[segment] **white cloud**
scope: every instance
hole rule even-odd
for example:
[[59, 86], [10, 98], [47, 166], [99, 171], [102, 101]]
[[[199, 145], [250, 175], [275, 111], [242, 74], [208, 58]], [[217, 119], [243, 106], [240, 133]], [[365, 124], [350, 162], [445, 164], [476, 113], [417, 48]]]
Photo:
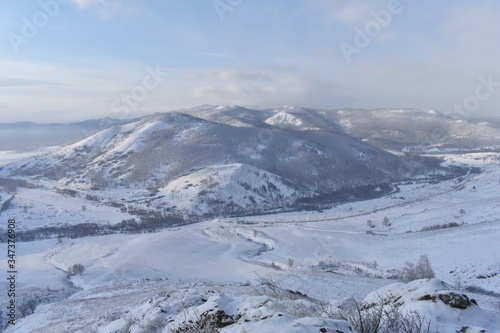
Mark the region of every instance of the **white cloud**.
[[101, 19], [108, 19], [113, 16], [117, 12], [126, 10], [121, 0], [71, 0], [79, 9], [84, 10], [88, 8], [92, 8], [97, 11]]
[[362, 0], [358, 1], [340, 0], [333, 1], [329, 0], [306, 0], [309, 6], [321, 14], [326, 25], [330, 25], [336, 23], [342, 23], [354, 26], [366, 23], [366, 21], [370, 19], [370, 12], [376, 10], [387, 7], [389, 1], [385, 0]]
[[191, 72], [186, 75], [186, 78], [192, 80], [194, 79], [199, 80], [204, 80], [211, 81], [209, 80], [224, 81], [268, 81], [271, 79], [269, 74], [265, 71], [261, 71], [253, 73], [247, 73], [234, 69], [222, 69], [220, 70], [208, 70], [200, 72]]
[[[435, 109], [443, 112], [474, 92], [477, 82], [477, 76], [457, 70], [456, 64], [443, 60], [436, 62], [412, 62], [394, 60], [389, 64], [359, 63], [349, 67], [336, 68], [333, 73], [327, 66], [323, 70], [323, 79], [312, 73], [307, 74], [296, 69], [248, 69], [224, 68], [198, 71], [169, 68], [170, 75], [131, 112], [134, 117], [147, 112], [165, 111], [203, 104], [228, 104], [272, 106], [289, 104], [314, 107], [327, 106], [339, 106], [369, 108], [387, 107]], [[124, 94], [130, 94], [132, 88], [141, 83], [145, 73], [143, 65], [130, 63], [95, 63], [91, 68], [67, 68], [61, 65], [44, 64], [8, 63], [3, 62], [1, 67], [10, 69], [3, 73], [4, 80], [0, 80], [0, 118], [5, 120], [62, 121], [110, 116], [117, 117], [112, 111], [112, 102]], [[485, 114], [493, 112], [495, 105], [500, 105], [500, 89], [486, 101], [482, 101], [477, 113]], [[494, 82], [500, 82], [500, 72], [494, 71]]]
[[79, 8], [83, 9], [87, 7], [93, 0], [73, 0], [71, 1], [79, 7]]
[[136, 82], [129, 78], [130, 74], [119, 72], [110, 64], [93, 63], [93, 67], [100, 66], [104, 69], [77, 68], [60, 64], [48, 63], [9, 62], [1, 61], [0, 66], [4, 69], [0, 86], [0, 99], [3, 104], [0, 110], [0, 118], [4, 121], [24, 120], [41, 121], [63, 121], [93, 117], [101, 117], [109, 115], [111, 101], [121, 93], [126, 91]]
[[449, 12], [449, 14], [443, 22], [442, 27], [442, 31], [446, 37], [457, 42], [459, 47], [461, 48], [460, 52], [464, 52], [478, 58], [478, 51], [482, 57], [489, 54], [497, 59], [500, 48], [497, 42], [500, 38], [500, 30], [497, 25], [500, 20], [500, 3], [497, 1], [484, 1], [479, 3], [468, 4], [455, 8]]
[[296, 73], [287, 73], [279, 71], [268, 71], [246, 72], [233, 69], [222, 69], [207, 71], [193, 72], [185, 76], [187, 91], [180, 94], [186, 96], [184, 103], [188, 102], [193, 105], [202, 104], [232, 104], [255, 105], [271, 105], [282, 104], [311, 105], [327, 104], [324, 97], [329, 95], [331, 84], [326, 82], [321, 82], [308, 76]]

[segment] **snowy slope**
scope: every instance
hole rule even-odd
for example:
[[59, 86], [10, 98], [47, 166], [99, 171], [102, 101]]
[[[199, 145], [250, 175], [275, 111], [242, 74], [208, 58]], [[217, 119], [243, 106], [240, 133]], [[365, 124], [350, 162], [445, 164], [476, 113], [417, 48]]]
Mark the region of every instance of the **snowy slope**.
[[234, 122], [236, 118], [251, 124], [265, 123], [292, 130], [307, 131], [328, 131], [343, 132], [383, 149], [400, 150], [404, 148], [422, 150], [430, 147], [460, 149], [483, 149], [489, 146], [498, 148], [500, 140], [500, 129], [496, 126], [487, 122], [475, 122], [464, 119], [456, 119], [434, 110], [396, 109], [375, 109], [371, 110], [339, 108], [306, 108], [294, 106], [286, 106], [279, 108], [244, 108], [240, 106], [231, 106], [217, 107], [203, 106], [182, 111], [202, 118], [223, 123]]
[[[34, 296], [44, 290], [61, 288], [70, 282], [84, 290], [64, 301], [39, 306], [33, 315], [22, 320], [8, 332], [30, 332], [35, 327], [42, 327], [41, 331], [65, 331], [80, 332], [122, 328], [133, 317], [137, 330], [159, 314], [180, 324], [185, 313], [201, 313], [208, 309], [223, 309], [229, 313], [234, 307], [243, 309], [241, 325], [227, 326], [228, 331], [243, 325], [249, 332], [271, 330], [280, 325], [302, 329], [343, 328], [341, 323], [323, 319], [300, 319], [294, 309], [274, 307], [268, 317], [251, 315], [252, 308], [264, 314], [277, 296], [268, 290], [269, 304], [262, 306], [253, 289], [258, 288], [261, 278], [271, 278], [283, 289], [308, 295], [299, 302], [326, 301], [338, 306], [351, 297], [361, 300], [374, 291], [367, 300], [374, 295], [389, 294], [401, 296], [406, 310], [418, 310], [439, 327], [440, 332], [453, 332], [470, 325], [470, 332], [479, 332], [480, 327], [494, 333], [500, 313], [499, 301], [500, 283], [498, 252], [500, 201], [500, 167], [497, 153], [454, 156], [449, 154], [448, 159], [482, 167], [486, 170], [478, 175], [472, 175], [459, 182], [455, 180], [434, 184], [409, 184], [400, 186], [400, 192], [387, 197], [361, 202], [344, 204], [323, 212], [302, 212], [231, 219], [219, 219], [144, 235], [115, 235], [78, 239], [50, 240], [18, 244], [18, 254], [20, 275], [18, 289], [31, 291]], [[428, 256], [437, 278], [448, 284], [432, 281], [393, 285], [394, 279], [407, 262], [416, 262], [423, 253]], [[439, 295], [452, 292], [466, 295], [480, 304], [463, 309], [453, 308], [439, 300]], [[201, 171], [197, 179], [202, 180], [211, 174], [234, 176], [244, 166], [234, 165]], [[74, 263], [82, 263], [86, 268], [85, 274], [67, 280], [64, 271]], [[422, 228], [458, 220], [459, 226], [420, 232]], [[145, 297], [155, 298], [150, 304], [148, 300], [140, 304]], [[369, 218], [376, 227], [371, 228], [366, 224]], [[388, 217], [390, 225], [383, 225], [384, 217]], [[417, 300], [427, 295], [428, 300]]]
[[[178, 213], [207, 216], [200, 224], [149, 229], [147, 233], [115, 233], [97, 237], [67, 238], [54, 233], [51, 239], [16, 243], [18, 270], [17, 291], [20, 308], [30, 300], [40, 302], [34, 314], [20, 320], [7, 332], [113, 332], [126, 328], [139, 332], [160, 326], [165, 333], [185, 324], [188, 317], [194, 322], [204, 317], [226, 319], [224, 332], [275, 332], [285, 327], [289, 332], [348, 331], [351, 326], [324, 309], [349, 304], [350, 297], [371, 304], [381, 295], [389, 295], [406, 314], [416, 310], [433, 324], [431, 332], [498, 332], [500, 309], [500, 247], [500, 153], [439, 154], [429, 155], [445, 158], [445, 166], [479, 167], [483, 172], [464, 174], [457, 178], [438, 182], [423, 177], [404, 179], [420, 166], [341, 134], [341, 124], [361, 134], [377, 125], [383, 127], [362, 139], [388, 146], [387, 136], [405, 137], [413, 145], [449, 146], [456, 143], [468, 145], [495, 141], [496, 133], [488, 125], [457, 122], [432, 111], [380, 110], [364, 116], [353, 110], [313, 110], [289, 107], [254, 112], [250, 109], [224, 106], [204, 109], [208, 121], [181, 113], [153, 115], [123, 126], [107, 129], [71, 146], [34, 154], [0, 153], [0, 205], [5, 206], [0, 218], [16, 218], [19, 233], [35, 229], [89, 223], [105, 226], [149, 214]], [[376, 199], [339, 204], [328, 210], [215, 219], [211, 217], [250, 214], [289, 206], [298, 198], [345, 185], [376, 184], [397, 181], [393, 193]], [[414, 263], [426, 254], [438, 280], [420, 280], [407, 284], [397, 283], [407, 262]], [[470, 301], [464, 309], [451, 307], [448, 295], [463, 300], [465, 294]], [[451, 131], [432, 136], [425, 124], [431, 123]], [[84, 264], [84, 275], [70, 276], [68, 266]], [[409, 128], [393, 129], [409, 118]], [[0, 266], [7, 267], [6, 258], [0, 258]], [[5, 308], [7, 299], [2, 297], [0, 307]], [[4, 278], [0, 288], [8, 287]]]
[[331, 332], [344, 333], [353, 332], [348, 322], [338, 320], [315, 318], [302, 318], [285, 313], [278, 313], [270, 309], [275, 301], [272, 297], [264, 296], [244, 296], [233, 297], [226, 295], [202, 295], [190, 294], [186, 301], [187, 310], [175, 304], [180, 300], [173, 300], [163, 297], [152, 298], [144, 301], [127, 315], [112, 323], [99, 329], [101, 333], [122, 329], [132, 323], [129, 328], [130, 333], [139, 333], [150, 327], [163, 328], [163, 332], [169, 332], [186, 330], [199, 331], [211, 329], [218, 328], [218, 332], [225, 333], [247, 332], [249, 333], [280, 332], [301, 333]]
[[[364, 186], [377, 186], [411, 178], [442, 176], [453, 177], [458, 175], [455, 171], [444, 169], [415, 159], [411, 160], [374, 147], [335, 131], [292, 131], [262, 123], [246, 126], [236, 126], [208, 121], [185, 114], [173, 112], [148, 116], [135, 122], [107, 129], [70, 146], [0, 166], [0, 178], [28, 179], [36, 186], [42, 185], [46, 190], [79, 192], [79, 197], [99, 197], [100, 201], [124, 206], [133, 205], [132, 209], [157, 213], [162, 209], [179, 214], [192, 214], [200, 216], [210, 213], [207, 205], [209, 201], [213, 216], [247, 213], [251, 214], [277, 208], [290, 208], [296, 200], [319, 196], [320, 200], [332, 197], [334, 191], [357, 191]], [[225, 204], [225, 199], [231, 198], [220, 187], [216, 195], [201, 178], [209, 177], [199, 170], [226, 165], [230, 168], [237, 164], [245, 165], [228, 178], [233, 183], [224, 185], [228, 191], [238, 191], [229, 209]], [[178, 182], [187, 182], [186, 175], [196, 178], [197, 186], [192, 188], [181, 187]], [[266, 179], [250, 176], [256, 172], [267, 176], [271, 185], [271, 191]], [[245, 178], [251, 179], [255, 186], [241, 185], [250, 183]], [[298, 112], [293, 107], [288, 112]], [[243, 195], [241, 188], [248, 192]], [[302, 116], [305, 122], [311, 122]]]
[[376, 146], [391, 149], [415, 148], [419, 149], [431, 147], [446, 148], [484, 149], [489, 146], [498, 148], [500, 140], [500, 129], [490, 126], [487, 122], [475, 123], [462, 119], [455, 119], [433, 110], [406, 110], [390, 109], [368, 110], [342, 109], [324, 110], [329, 116], [343, 123], [346, 127], [347, 133]]
[[[119, 208], [110, 206], [103, 203], [85, 199], [85, 197], [69, 195], [45, 188], [18, 188], [9, 208], [3, 215], [7, 215], [16, 218], [18, 230], [27, 230], [44, 227], [49, 227], [69, 225], [74, 225], [84, 223], [94, 223], [103, 225], [110, 224], [115, 224], [127, 219], [133, 218], [133, 216], [120, 210]], [[8, 198], [7, 194], [3, 195], [0, 193], [1, 198]]]
[[265, 123], [278, 127], [285, 128], [303, 130], [320, 130], [320, 127], [306, 126], [305, 123], [306, 121], [295, 115], [284, 111], [280, 111], [273, 116], [265, 120]]
[[[185, 211], [202, 215], [208, 213], [214, 215], [214, 206], [224, 208], [227, 212], [221, 211], [216, 213], [223, 215], [242, 213], [250, 211], [266, 211], [276, 208], [291, 206], [299, 197], [299, 189], [295, 188], [292, 183], [278, 176], [252, 166], [241, 164], [230, 164], [219, 166], [211, 166], [179, 178], [171, 182], [165, 187], [159, 190], [159, 194], [164, 194], [170, 197], [173, 204]], [[225, 205], [216, 205], [217, 201]]]

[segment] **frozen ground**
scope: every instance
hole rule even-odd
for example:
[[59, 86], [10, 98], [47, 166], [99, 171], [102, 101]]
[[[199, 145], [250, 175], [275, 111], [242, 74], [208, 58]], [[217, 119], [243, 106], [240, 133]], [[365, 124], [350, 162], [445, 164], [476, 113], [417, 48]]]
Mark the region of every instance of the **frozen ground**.
[[[19, 321], [9, 332], [93, 332], [99, 327], [103, 333], [115, 326], [111, 324], [146, 298], [176, 289], [212, 288], [219, 295], [224, 288], [234, 288], [232, 296], [244, 295], [246, 286], [257, 285], [261, 277], [272, 277], [282, 288], [300, 292], [315, 299], [339, 302], [350, 297], [361, 299], [373, 291], [396, 282], [392, 277], [409, 261], [416, 262], [423, 253], [428, 256], [438, 278], [459, 291], [474, 285], [481, 293], [471, 294], [490, 317], [500, 313], [500, 300], [492, 295], [500, 293], [500, 172], [499, 154], [447, 155], [447, 159], [484, 168], [483, 173], [437, 184], [409, 184], [400, 186], [400, 192], [380, 199], [346, 204], [321, 212], [303, 212], [232, 219], [218, 219], [178, 228], [167, 229], [157, 233], [134, 235], [113, 235], [78, 239], [48, 240], [17, 244], [19, 290], [39, 290], [68, 288], [67, 267], [76, 263], [84, 264], [86, 270], [83, 276], [72, 277], [71, 282], [81, 290], [67, 300], [39, 306], [33, 315]], [[83, 212], [78, 197], [67, 198], [49, 197], [30, 189], [29, 197], [22, 189], [18, 195], [28, 201], [41, 196], [19, 220], [31, 220], [30, 210], [38, 209], [38, 225], [42, 225], [50, 213], [35, 207], [49, 205], [79, 212], [66, 218], [80, 220], [109, 218], [98, 206], [88, 206]], [[449, 223], [459, 224], [452, 228], [420, 231], [424, 228]], [[246, 303], [251, 301], [234, 298], [223, 304]], [[6, 268], [6, 260], [0, 260], [0, 265]], [[374, 226], [368, 226], [369, 219]], [[332, 327], [338, 324], [326, 323]]]

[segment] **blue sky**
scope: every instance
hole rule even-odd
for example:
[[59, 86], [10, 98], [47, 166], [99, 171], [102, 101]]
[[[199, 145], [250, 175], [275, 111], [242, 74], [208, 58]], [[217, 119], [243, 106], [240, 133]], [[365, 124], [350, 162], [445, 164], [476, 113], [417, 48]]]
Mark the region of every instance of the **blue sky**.
[[265, 1], [231, 0], [24, 0], [7, 2], [0, 11], [0, 122], [21, 121], [64, 122], [103, 117], [123, 118], [205, 104], [231, 104], [264, 106], [295, 105], [314, 107], [398, 108], [433, 109], [448, 113], [454, 112], [463, 117], [499, 116], [500, 106], [500, 0], [469, 1], [353, 0], [273, 0]]

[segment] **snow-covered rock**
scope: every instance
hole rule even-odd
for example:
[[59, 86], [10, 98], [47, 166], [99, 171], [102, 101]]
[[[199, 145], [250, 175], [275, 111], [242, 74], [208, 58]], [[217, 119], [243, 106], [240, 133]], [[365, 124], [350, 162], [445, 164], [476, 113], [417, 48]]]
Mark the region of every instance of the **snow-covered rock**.
[[500, 317], [492, 313], [481, 308], [476, 301], [470, 298], [465, 294], [452, 290], [452, 288], [442, 281], [434, 279], [423, 279], [413, 281], [407, 284], [400, 283], [392, 284], [377, 290], [371, 293], [364, 299], [363, 303], [366, 308], [374, 307], [381, 302], [394, 306], [399, 307], [402, 313], [416, 313], [425, 321], [425, 326], [430, 322], [431, 332], [436, 331], [442, 333], [471, 332], [484, 332], [495, 333], [500, 332]]
[[339, 320], [308, 317], [302, 318], [288, 314], [271, 310], [268, 305], [273, 302], [273, 298], [268, 296], [250, 296], [246, 295], [235, 297], [222, 294], [213, 296], [201, 295], [190, 295], [181, 302], [184, 307], [179, 307], [179, 301], [166, 298], [151, 298], [147, 299], [121, 318], [99, 329], [100, 333], [118, 332], [127, 331], [131, 333], [139, 333], [147, 331], [162, 332], [209, 332], [232, 333], [273, 333], [277, 332], [304, 333], [330, 332], [343, 333], [354, 332], [349, 323]]

